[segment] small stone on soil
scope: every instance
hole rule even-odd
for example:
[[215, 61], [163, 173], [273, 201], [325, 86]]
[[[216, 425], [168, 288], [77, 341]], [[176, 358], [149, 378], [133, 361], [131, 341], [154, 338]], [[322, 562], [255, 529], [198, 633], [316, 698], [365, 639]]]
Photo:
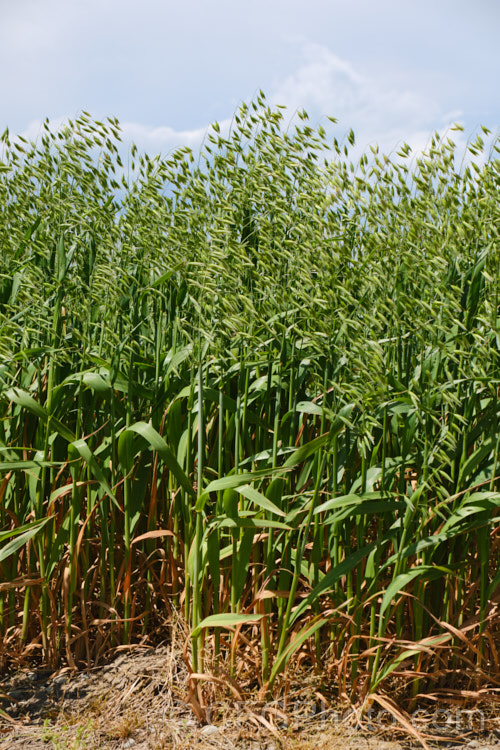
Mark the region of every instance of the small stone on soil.
[[208, 726], [204, 726], [200, 733], [204, 735], [205, 736], [211, 736], [215, 734], [219, 731], [217, 727], [213, 725], [206, 725]]

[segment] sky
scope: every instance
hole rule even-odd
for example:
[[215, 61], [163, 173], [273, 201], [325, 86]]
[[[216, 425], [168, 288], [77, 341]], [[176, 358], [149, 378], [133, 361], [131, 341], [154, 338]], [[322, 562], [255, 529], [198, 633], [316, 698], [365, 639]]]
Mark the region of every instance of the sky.
[[86, 110], [99, 120], [111, 116], [119, 118], [126, 143], [132, 140], [151, 155], [185, 145], [197, 147], [213, 121], [227, 124], [241, 102], [250, 102], [262, 89], [270, 103], [287, 105], [287, 118], [304, 107], [314, 125], [323, 124], [328, 115], [337, 118], [336, 134], [341, 136], [353, 128], [361, 151], [376, 143], [388, 153], [404, 141], [423, 149], [433, 131], [444, 133], [455, 121], [465, 126], [465, 139], [483, 124], [496, 133], [500, 128], [499, 59], [500, 0], [335, 0], [181, 0], [0, 0], [0, 133], [7, 125], [12, 132], [35, 139], [46, 116], [56, 126]]

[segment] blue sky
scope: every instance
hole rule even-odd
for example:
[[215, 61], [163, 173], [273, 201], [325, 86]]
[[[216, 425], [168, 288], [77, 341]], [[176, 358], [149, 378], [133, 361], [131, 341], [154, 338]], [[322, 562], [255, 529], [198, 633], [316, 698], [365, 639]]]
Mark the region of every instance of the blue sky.
[[378, 142], [388, 152], [403, 140], [422, 148], [434, 129], [442, 132], [456, 120], [464, 125], [468, 136], [481, 124], [496, 132], [500, 125], [498, 30], [500, 26], [499, 0], [309, 0], [255, 0], [243, 3], [236, 0], [43, 0], [0, 0], [2, 40], [0, 47], [0, 127], [35, 138], [45, 116], [56, 124], [87, 109], [97, 119], [112, 115], [119, 118], [126, 138], [151, 153], [165, 152], [178, 145], [197, 146], [212, 121], [227, 122], [240, 102], [250, 100], [261, 88], [271, 102], [288, 105], [290, 117], [297, 108], [305, 108], [318, 125], [327, 115], [337, 117], [340, 136], [353, 127], [360, 150]]

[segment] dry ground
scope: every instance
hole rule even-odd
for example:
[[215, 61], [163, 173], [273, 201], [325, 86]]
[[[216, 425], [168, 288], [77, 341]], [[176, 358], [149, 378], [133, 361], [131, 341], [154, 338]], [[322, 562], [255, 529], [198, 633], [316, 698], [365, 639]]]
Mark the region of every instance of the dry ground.
[[[260, 750], [399, 750], [420, 747], [416, 741], [405, 737], [387, 722], [388, 717], [376, 717], [371, 724], [357, 725], [354, 713], [320, 705], [314, 696], [314, 689], [304, 685], [287, 695], [287, 703], [261, 704], [224, 699], [213, 704], [205, 724], [198, 722], [186, 701], [187, 670], [177, 651], [171, 645], [123, 651], [109, 664], [74, 675], [67, 670], [53, 674], [25, 669], [4, 677], [0, 684], [1, 704], [6, 715], [0, 718], [0, 750], [82, 750], [130, 748], [137, 750], [189, 749]], [[500, 721], [492, 710], [481, 734], [472, 726], [475, 715], [447, 713], [443, 711], [434, 723], [435, 737], [444, 733], [455, 738], [441, 743], [442, 748], [464, 747], [486, 750], [500, 749]]]

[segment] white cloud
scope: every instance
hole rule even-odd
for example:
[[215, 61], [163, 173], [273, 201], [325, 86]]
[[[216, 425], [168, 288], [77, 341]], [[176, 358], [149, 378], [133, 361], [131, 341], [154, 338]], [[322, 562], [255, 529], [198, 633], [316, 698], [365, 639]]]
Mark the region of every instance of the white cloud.
[[[195, 150], [200, 146], [209, 129], [209, 124], [205, 127], [189, 130], [176, 130], [168, 126], [154, 127], [132, 122], [124, 122], [119, 124], [122, 130], [122, 137], [125, 142], [134, 142], [139, 149], [150, 154], [165, 153], [181, 146], [187, 146]], [[219, 123], [222, 132], [228, 132], [232, 120], [226, 119]]]
[[[275, 82], [273, 90], [267, 94], [270, 104], [287, 105], [289, 119], [297, 110], [304, 109], [309, 113], [312, 124], [320, 123], [325, 116], [337, 117], [339, 123], [336, 127], [337, 138], [341, 139], [352, 127], [356, 137], [356, 147], [350, 150], [351, 158], [356, 159], [372, 145], [378, 144], [383, 153], [392, 153], [404, 142], [409, 143], [415, 153], [424, 150], [433, 132], [437, 130], [442, 134], [461, 117], [461, 111], [447, 112], [441, 109], [438, 102], [430, 92], [424, 96], [409, 84], [401, 85], [386, 82], [380, 74], [371, 76], [361, 74], [351, 62], [338, 56], [326, 47], [318, 44], [304, 43], [302, 53], [302, 62], [294, 72]], [[189, 146], [196, 152], [210, 129], [210, 123], [194, 129], [176, 129], [168, 125], [152, 126], [139, 122], [125, 121], [120, 123], [125, 147], [134, 142], [140, 150], [152, 154], [166, 154], [178, 147]], [[42, 122], [34, 119], [22, 134], [29, 139], [35, 139], [42, 130]], [[57, 130], [69, 118], [59, 117], [51, 120], [51, 128]], [[230, 130], [231, 117], [218, 122], [224, 135]], [[461, 148], [466, 144], [462, 133], [453, 133], [453, 139]]]
[[[286, 105], [290, 119], [297, 110], [304, 109], [309, 113], [312, 123], [320, 123], [325, 116], [338, 118], [337, 132], [341, 139], [352, 127], [356, 137], [356, 147], [350, 151], [354, 159], [376, 143], [384, 153], [390, 153], [407, 141], [415, 152], [423, 151], [436, 130], [443, 134], [463, 115], [460, 111], [443, 111], [431, 93], [424, 96], [409, 85], [397, 86], [380, 78], [362, 75], [350, 61], [341, 58], [324, 46], [308, 43], [303, 46], [303, 61], [293, 73], [277, 81], [267, 97], [270, 103]], [[176, 147], [186, 145], [196, 150], [208, 132], [210, 124], [193, 130], [176, 130], [168, 126], [152, 127], [139, 123], [125, 122], [121, 124], [124, 140], [133, 141], [142, 149], [151, 153], [167, 152]], [[229, 118], [220, 122], [222, 132], [228, 132], [231, 122]], [[464, 137], [459, 133], [453, 133], [453, 140], [463, 145]]]
[[378, 144], [383, 151], [391, 151], [403, 140], [419, 150], [424, 148], [434, 130], [445, 130], [462, 115], [461, 111], [443, 112], [431, 93], [425, 96], [413, 89], [410, 84], [398, 87], [382, 79], [360, 74], [350, 62], [339, 57], [326, 47], [315, 44], [306, 44], [303, 51], [304, 61], [297, 70], [278, 83], [271, 97], [273, 102], [284, 104], [293, 112], [297, 108], [305, 108], [313, 120], [327, 115], [338, 118], [341, 132], [346, 132], [352, 127], [355, 133], [358, 146], [357, 151], [364, 151], [370, 145]]
[[[156, 127], [137, 122], [119, 122], [122, 140], [128, 143], [134, 142], [142, 150], [152, 153], [167, 151], [180, 146], [198, 147], [208, 131], [210, 126], [203, 127], [191, 130], [177, 130], [168, 126]], [[29, 140], [36, 141], [43, 133], [43, 121], [37, 119], [30, 122], [20, 135]], [[55, 133], [67, 125], [69, 120], [77, 120], [78, 114], [70, 116], [59, 116], [49, 120], [50, 130]], [[232, 121], [228, 119], [219, 123], [222, 132], [227, 132]]]

